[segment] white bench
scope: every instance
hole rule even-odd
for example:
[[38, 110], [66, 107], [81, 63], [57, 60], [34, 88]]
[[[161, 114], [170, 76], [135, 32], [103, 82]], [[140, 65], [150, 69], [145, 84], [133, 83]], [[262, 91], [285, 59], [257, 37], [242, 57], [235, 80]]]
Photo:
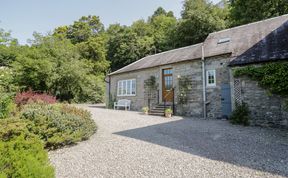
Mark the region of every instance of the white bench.
[[117, 107], [118, 110], [118, 107], [124, 107], [126, 111], [127, 107], [129, 111], [130, 109], [131, 101], [126, 99], [120, 99], [122, 100], [118, 100], [118, 102], [114, 102], [114, 111]]

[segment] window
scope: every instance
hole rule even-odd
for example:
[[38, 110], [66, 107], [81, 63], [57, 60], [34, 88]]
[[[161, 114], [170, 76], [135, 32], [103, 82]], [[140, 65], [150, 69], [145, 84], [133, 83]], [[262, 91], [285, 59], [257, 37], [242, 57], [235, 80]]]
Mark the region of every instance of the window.
[[164, 75], [171, 74], [172, 74], [172, 69], [164, 69], [163, 71]]
[[173, 86], [172, 80], [173, 82], [172, 77], [173, 76], [166, 76], [164, 77], [165, 89], [167, 90], [171, 90]]
[[119, 96], [135, 96], [136, 94], [136, 80], [134, 79], [130, 79], [128, 80], [124, 80], [118, 81], [117, 94]]
[[207, 70], [206, 73], [206, 83], [208, 87], [216, 86], [216, 71], [214, 70]]
[[230, 42], [230, 38], [222, 38], [221, 40], [220, 38], [217, 44], [220, 44]]

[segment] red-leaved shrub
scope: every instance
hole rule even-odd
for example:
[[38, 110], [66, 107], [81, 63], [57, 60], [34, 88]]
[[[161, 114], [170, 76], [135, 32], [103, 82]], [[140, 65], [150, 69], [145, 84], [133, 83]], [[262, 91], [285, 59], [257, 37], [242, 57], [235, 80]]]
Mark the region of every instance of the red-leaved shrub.
[[56, 97], [53, 96], [45, 93], [38, 93], [34, 92], [31, 90], [28, 91], [20, 93], [17, 94], [15, 98], [15, 103], [19, 106], [24, 105], [28, 103], [41, 102], [49, 104], [53, 104], [57, 102]]

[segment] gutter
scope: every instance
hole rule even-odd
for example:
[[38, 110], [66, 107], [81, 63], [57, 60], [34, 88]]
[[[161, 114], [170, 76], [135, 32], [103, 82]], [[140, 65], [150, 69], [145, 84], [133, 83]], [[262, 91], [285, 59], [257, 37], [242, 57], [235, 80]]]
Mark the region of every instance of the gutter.
[[202, 80], [203, 84], [202, 82], [203, 90], [203, 118], [206, 119], [206, 82], [205, 67], [205, 59], [204, 54], [205, 56], [204, 51], [204, 42], [201, 47], [202, 53], [201, 61], [202, 63]]

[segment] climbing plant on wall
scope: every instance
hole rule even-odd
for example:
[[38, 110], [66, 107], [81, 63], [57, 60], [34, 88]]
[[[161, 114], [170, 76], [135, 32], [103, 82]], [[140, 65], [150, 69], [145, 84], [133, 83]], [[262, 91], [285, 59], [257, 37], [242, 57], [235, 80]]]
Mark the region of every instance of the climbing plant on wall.
[[[284, 97], [288, 97], [288, 62], [286, 61], [284, 62], [273, 62], [269, 63], [259, 66], [249, 66], [241, 68], [238, 68], [234, 70], [234, 77], [236, 77], [247, 76], [253, 80], [258, 81], [261, 87], [267, 89], [270, 93], [279, 95]], [[288, 104], [287, 106], [288, 100], [286, 100], [286, 107], [288, 106]]]
[[251, 66], [240, 68], [234, 70], [234, 75], [235, 77], [246, 76], [250, 77], [253, 80], [258, 81], [261, 86], [269, 90], [271, 93], [276, 94], [283, 96], [288, 96], [288, 62], [275, 62], [273, 63], [269, 63], [259, 66]]
[[188, 93], [190, 89], [191, 91], [192, 86], [191, 81], [188, 76], [182, 76], [181, 79], [180, 77], [178, 81], [179, 91], [177, 99], [178, 97], [178, 103], [181, 104], [186, 104], [188, 101]]
[[153, 98], [153, 96], [155, 93], [157, 89], [156, 77], [154, 76], [150, 76], [149, 78], [144, 81], [144, 85], [145, 91], [148, 96], [148, 98], [151, 98], [149, 99]]

